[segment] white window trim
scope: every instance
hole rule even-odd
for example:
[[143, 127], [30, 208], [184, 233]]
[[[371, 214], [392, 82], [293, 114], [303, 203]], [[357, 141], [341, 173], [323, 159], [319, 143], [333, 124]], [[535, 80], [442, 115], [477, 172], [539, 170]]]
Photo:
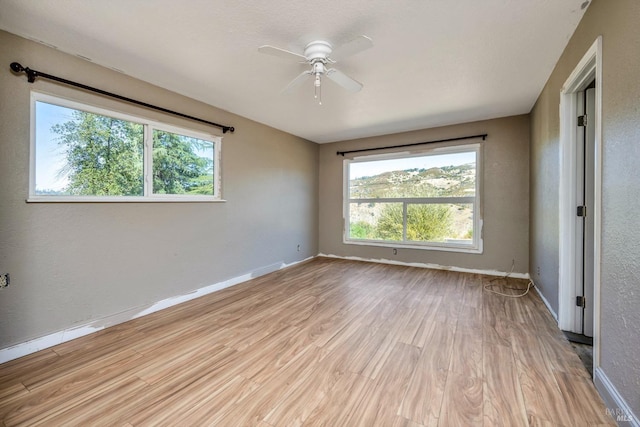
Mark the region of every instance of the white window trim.
[[[220, 161], [221, 153], [222, 137], [160, 122], [143, 117], [107, 109], [57, 96], [39, 92], [31, 91], [29, 183], [29, 195], [26, 202], [33, 203], [47, 202], [52, 203], [94, 203], [153, 202], [226, 202], [222, 197]], [[36, 105], [37, 101], [59, 106], [114, 118], [144, 125], [144, 143], [143, 164], [144, 176], [144, 196], [91, 196], [35, 195], [36, 177]], [[152, 194], [153, 181], [150, 179], [153, 166], [153, 130], [165, 131], [208, 141], [214, 143], [214, 195], [208, 195]]]
[[[480, 254], [483, 252], [483, 242], [482, 229], [483, 225], [481, 204], [482, 198], [482, 144], [477, 142], [472, 144], [443, 146], [417, 151], [380, 154], [361, 156], [343, 160], [343, 243], [353, 245], [375, 246], [389, 248], [404, 248]], [[475, 197], [444, 197], [422, 198], [396, 198], [374, 199], [349, 199], [349, 167], [351, 163], [379, 160], [385, 160], [439, 154], [452, 154], [471, 151], [476, 151], [476, 186]], [[349, 238], [350, 231], [349, 226], [349, 203], [369, 203], [386, 201], [403, 203], [405, 211], [407, 204], [415, 203], [474, 203], [474, 233], [472, 245], [465, 244], [430, 242], [409, 242], [411, 243], [360, 239], [353, 239]], [[406, 223], [406, 211], [402, 218]], [[403, 224], [403, 230], [406, 230], [406, 224]]]

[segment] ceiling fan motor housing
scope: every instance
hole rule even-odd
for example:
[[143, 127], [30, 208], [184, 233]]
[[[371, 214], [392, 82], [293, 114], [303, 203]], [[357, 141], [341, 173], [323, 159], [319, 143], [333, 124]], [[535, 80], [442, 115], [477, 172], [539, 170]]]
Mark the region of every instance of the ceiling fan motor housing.
[[305, 48], [304, 55], [308, 61], [312, 63], [319, 61], [326, 62], [328, 57], [332, 53], [332, 48], [331, 44], [325, 41], [320, 40], [309, 43]]

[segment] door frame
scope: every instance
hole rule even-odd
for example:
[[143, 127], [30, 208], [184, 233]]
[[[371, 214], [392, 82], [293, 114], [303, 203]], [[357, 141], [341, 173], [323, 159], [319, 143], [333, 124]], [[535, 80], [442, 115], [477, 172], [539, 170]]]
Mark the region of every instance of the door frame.
[[563, 85], [560, 95], [560, 171], [559, 204], [559, 267], [558, 324], [561, 330], [577, 331], [578, 308], [575, 304], [578, 287], [578, 278], [576, 274], [576, 232], [575, 223], [577, 200], [577, 167], [576, 163], [578, 136], [577, 128], [578, 92], [583, 91], [595, 78], [595, 145], [594, 168], [594, 207], [587, 212], [594, 215], [594, 294], [592, 303], [594, 310], [593, 355], [594, 369], [599, 367], [600, 339], [600, 305], [601, 259], [602, 163], [602, 37], [599, 36], [585, 54]]

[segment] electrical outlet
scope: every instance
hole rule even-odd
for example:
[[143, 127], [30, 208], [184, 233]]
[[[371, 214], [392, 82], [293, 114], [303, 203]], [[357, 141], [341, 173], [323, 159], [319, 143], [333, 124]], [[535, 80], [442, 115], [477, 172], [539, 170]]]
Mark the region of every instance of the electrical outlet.
[[297, 247], [297, 251], [300, 252], [300, 244], [298, 244]]
[[5, 288], [9, 286], [10, 282], [10, 277], [9, 273], [5, 273], [0, 275], [0, 288]]
[[536, 268], [536, 272], [537, 276], [540, 276], [541, 270], [539, 266]]

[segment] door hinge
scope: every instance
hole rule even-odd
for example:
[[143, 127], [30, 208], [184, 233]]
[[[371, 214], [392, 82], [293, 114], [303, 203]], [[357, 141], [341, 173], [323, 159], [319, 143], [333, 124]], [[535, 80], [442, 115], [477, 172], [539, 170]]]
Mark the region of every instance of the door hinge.
[[586, 308], [586, 298], [583, 296], [577, 296], [576, 299], [576, 306], [584, 308]]
[[587, 207], [585, 206], [578, 206], [577, 209], [577, 216], [580, 217], [586, 217], [587, 215]]
[[577, 117], [577, 126], [582, 127], [586, 127], [588, 118], [587, 115], [582, 115]]

